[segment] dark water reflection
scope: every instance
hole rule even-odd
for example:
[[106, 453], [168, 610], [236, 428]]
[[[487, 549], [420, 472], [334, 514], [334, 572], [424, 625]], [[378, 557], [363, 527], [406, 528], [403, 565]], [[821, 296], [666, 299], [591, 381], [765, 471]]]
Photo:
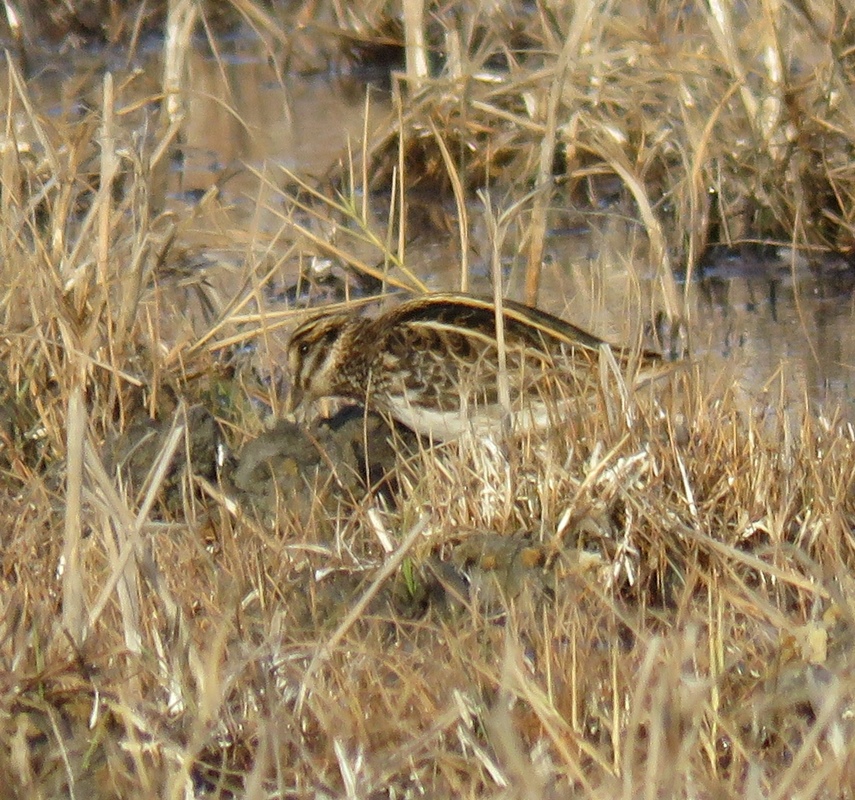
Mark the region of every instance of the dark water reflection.
[[[312, 180], [346, 157], [349, 145], [358, 151], [364, 127], [365, 86], [327, 76], [308, 78], [279, 74], [254, 44], [236, 41], [231, 56], [217, 63], [203, 47], [193, 53], [189, 67], [191, 86], [182, 142], [183, 157], [172, 171], [170, 193], [173, 210], [194, 219], [182, 228], [183, 245], [213, 252], [228, 265], [234, 291], [243, 283], [234, 269], [248, 263], [262, 269], [286, 254], [277, 285], [288, 285], [288, 273], [318, 254], [310, 244], [292, 249], [286, 205], [279, 191], [285, 180], [281, 165]], [[724, 253], [705, 264], [702, 276], [684, 290], [692, 355], [723, 383], [735, 382], [743, 388], [749, 403], [779, 405], [780, 396], [794, 403], [849, 406], [853, 395], [852, 368], [855, 361], [851, 267], [834, 263], [820, 275], [780, 251]], [[594, 217], [580, 213], [557, 221], [548, 246], [541, 305], [604, 337], [620, 342], [637, 335], [661, 308], [642, 233], [624, 212], [610, 217], [608, 210]], [[409, 264], [433, 288], [455, 288], [460, 282], [456, 231], [446, 236], [416, 237], [407, 254]], [[96, 108], [100, 78], [90, 84], [46, 71], [29, 84], [37, 107], [55, 109], [55, 116], [72, 115], [83, 94]], [[484, 207], [472, 206], [471, 289], [490, 291]], [[160, 66], [154, 55], [133, 80], [125, 82], [119, 102], [126, 106], [157, 93]], [[508, 295], [522, 296], [523, 231], [511, 231], [506, 241], [504, 266]], [[201, 214], [194, 206], [199, 196], [228, 172], [216, 204]], [[373, 91], [371, 122], [389, 113], [388, 95]], [[97, 56], [69, 56], [81, 59], [79, 75], [98, 76]], [[287, 291], [268, 294], [271, 307], [287, 305]], [[223, 296], [229, 297], [229, 277], [222, 278]], [[147, 124], [139, 112], [132, 123], [140, 128]], [[381, 232], [385, 205], [376, 210]]]
[[855, 360], [852, 290], [855, 278], [850, 270], [832, 271], [820, 274], [788, 276], [784, 274], [708, 277], [699, 281], [694, 293], [697, 316], [695, 327], [699, 353], [708, 352], [712, 360], [733, 364], [743, 385], [757, 392], [778, 388], [782, 385], [770, 379], [777, 373], [787, 396], [797, 401], [805, 397], [819, 409], [842, 404], [847, 409], [853, 396], [853, 367]]

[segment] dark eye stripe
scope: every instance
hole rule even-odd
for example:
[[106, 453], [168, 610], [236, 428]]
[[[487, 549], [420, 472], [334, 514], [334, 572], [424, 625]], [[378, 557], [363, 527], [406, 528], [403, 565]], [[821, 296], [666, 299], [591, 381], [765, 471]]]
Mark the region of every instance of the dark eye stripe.
[[311, 379], [323, 366], [330, 353], [329, 345], [333, 343], [340, 333], [337, 326], [321, 330], [311, 329], [307, 331], [300, 337], [295, 337], [292, 348], [296, 347], [298, 357], [295, 379], [302, 385], [307, 385]]
[[322, 341], [331, 342], [338, 336], [342, 329], [343, 325], [342, 321], [335, 319], [322, 319], [309, 323], [305, 323], [292, 334], [292, 345], [298, 342], [301, 342], [301, 347], [307, 343], [310, 344]]
[[336, 376], [339, 339], [346, 335], [354, 319], [352, 315], [338, 315], [307, 321], [294, 331], [288, 346], [289, 363], [294, 385], [308, 391], [314, 385], [326, 386], [328, 382]]
[[303, 369], [304, 374], [310, 375], [318, 370], [322, 365], [328, 354], [326, 350], [320, 348], [316, 348], [309, 353], [309, 357], [304, 360]]

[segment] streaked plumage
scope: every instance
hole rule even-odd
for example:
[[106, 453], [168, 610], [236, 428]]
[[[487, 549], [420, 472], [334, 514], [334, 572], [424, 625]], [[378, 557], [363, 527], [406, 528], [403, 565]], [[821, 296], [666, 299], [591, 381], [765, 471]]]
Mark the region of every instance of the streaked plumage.
[[[491, 301], [460, 294], [433, 294], [412, 299], [372, 319], [351, 311], [316, 315], [296, 328], [288, 345], [288, 361], [292, 379], [290, 409], [320, 397], [346, 397], [391, 416], [421, 434], [440, 440], [454, 438], [466, 431], [494, 429], [505, 413], [498, 392], [499, 357], [494, 306]], [[600, 339], [556, 317], [536, 309], [507, 300], [503, 302], [506, 367], [512, 415], [524, 427], [545, 425], [557, 408], [569, 399], [590, 395], [599, 386]], [[642, 367], [656, 364], [660, 357], [644, 351], [639, 358]], [[627, 361], [630, 354], [617, 350], [618, 361]]]

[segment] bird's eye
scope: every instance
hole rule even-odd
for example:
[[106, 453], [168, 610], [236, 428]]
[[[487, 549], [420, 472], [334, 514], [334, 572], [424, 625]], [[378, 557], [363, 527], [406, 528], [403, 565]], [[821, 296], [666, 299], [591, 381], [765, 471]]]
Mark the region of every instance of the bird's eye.
[[309, 353], [310, 349], [310, 342], [303, 342], [299, 347], [299, 353], [301, 356], [305, 356]]

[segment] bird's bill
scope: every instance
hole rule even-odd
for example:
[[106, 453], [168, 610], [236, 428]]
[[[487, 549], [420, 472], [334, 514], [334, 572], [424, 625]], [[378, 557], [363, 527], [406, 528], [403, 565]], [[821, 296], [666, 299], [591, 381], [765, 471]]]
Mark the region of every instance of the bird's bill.
[[304, 392], [302, 388], [292, 384], [286, 400], [286, 413], [290, 414], [294, 414], [301, 405], [304, 399]]

